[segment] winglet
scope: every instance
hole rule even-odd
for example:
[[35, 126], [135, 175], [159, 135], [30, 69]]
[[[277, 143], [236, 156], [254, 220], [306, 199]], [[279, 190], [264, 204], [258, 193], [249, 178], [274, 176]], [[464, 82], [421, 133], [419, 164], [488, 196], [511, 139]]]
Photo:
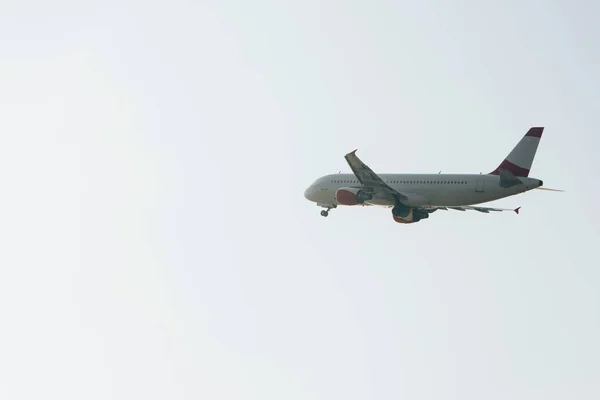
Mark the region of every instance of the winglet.
[[519, 214], [519, 209], [520, 211], [521, 206], [520, 206], [515, 209], [514, 210], [515, 213], [518, 214]]
[[347, 156], [355, 155], [355, 154], [358, 149], [356, 149], [347, 154]]

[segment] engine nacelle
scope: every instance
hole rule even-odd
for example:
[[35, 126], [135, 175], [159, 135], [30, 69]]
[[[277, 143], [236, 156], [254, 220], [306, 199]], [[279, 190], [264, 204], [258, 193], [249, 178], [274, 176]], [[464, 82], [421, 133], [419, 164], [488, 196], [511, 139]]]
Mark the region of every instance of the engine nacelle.
[[362, 204], [366, 201], [370, 200], [374, 197], [371, 193], [367, 192], [362, 189], [358, 188], [343, 187], [337, 190], [335, 194], [336, 201], [341, 205], [350, 206]]
[[405, 218], [394, 216], [393, 217], [394, 221], [398, 223], [405, 224], [409, 224], [417, 222], [412, 220], [411, 218]]
[[392, 213], [394, 221], [398, 223], [408, 224], [417, 222], [423, 219], [429, 218], [429, 213], [421, 209], [413, 207], [409, 207], [399, 204], [392, 209]]

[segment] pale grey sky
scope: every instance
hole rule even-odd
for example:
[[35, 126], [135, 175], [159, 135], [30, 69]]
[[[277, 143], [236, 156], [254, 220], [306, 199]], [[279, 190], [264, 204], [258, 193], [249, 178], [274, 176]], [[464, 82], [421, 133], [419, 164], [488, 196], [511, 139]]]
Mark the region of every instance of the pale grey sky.
[[[508, 1], [504, 2], [386, 1], [138, 1], [6, 1], [0, 11], [0, 159], [2, 183], [0, 238], [0, 398], [7, 399], [461, 399], [600, 399], [599, 222], [597, 176], [598, 135], [599, 5], [593, 2]], [[532, 125], [546, 126], [531, 175], [566, 193], [534, 192], [495, 203], [507, 207], [522, 206], [521, 215], [439, 212], [412, 227], [394, 223], [388, 209], [337, 209], [326, 219], [303, 196], [304, 189], [320, 175], [349, 170], [342, 156], [357, 147], [363, 160], [378, 172], [490, 172]]]

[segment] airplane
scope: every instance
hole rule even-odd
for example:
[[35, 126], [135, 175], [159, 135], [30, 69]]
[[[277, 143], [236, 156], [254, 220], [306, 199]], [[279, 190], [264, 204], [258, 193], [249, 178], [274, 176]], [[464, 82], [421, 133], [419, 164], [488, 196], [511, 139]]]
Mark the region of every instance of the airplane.
[[483, 213], [509, 211], [519, 214], [520, 207], [509, 209], [477, 206], [480, 204], [526, 192], [535, 189], [560, 192], [563, 190], [544, 188], [542, 180], [529, 177], [530, 170], [545, 127], [531, 127], [525, 135], [496, 169], [486, 174], [376, 174], [358, 158], [356, 149], [344, 156], [353, 174], [331, 174], [320, 177], [304, 191], [304, 195], [306, 199], [325, 209], [320, 212], [323, 217], [328, 217], [329, 211], [340, 206], [379, 206], [391, 208], [393, 218], [397, 223], [408, 224], [415, 223], [428, 218], [430, 214], [438, 210], [478, 211]]

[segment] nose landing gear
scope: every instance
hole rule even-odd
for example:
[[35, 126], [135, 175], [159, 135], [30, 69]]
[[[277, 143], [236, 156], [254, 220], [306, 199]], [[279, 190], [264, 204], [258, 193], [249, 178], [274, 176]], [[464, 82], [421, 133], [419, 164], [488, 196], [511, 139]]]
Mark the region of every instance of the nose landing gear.
[[337, 207], [336, 205], [331, 205], [327, 206], [323, 206], [327, 209], [320, 211], [321, 216], [326, 217], [329, 215], [329, 211]]

